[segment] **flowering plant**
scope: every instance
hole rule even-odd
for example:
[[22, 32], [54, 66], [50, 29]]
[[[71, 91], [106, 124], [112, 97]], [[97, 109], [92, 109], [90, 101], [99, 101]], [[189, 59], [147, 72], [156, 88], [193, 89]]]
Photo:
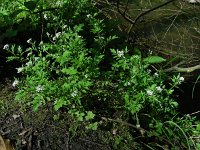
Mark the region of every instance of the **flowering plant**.
[[173, 88], [177, 86], [183, 81], [183, 77], [177, 76], [173, 76], [171, 83], [172, 88], [167, 89], [163, 83], [163, 79], [160, 73], [156, 71], [153, 76], [148, 68], [150, 64], [146, 60], [149, 58], [142, 59], [140, 55], [132, 55], [132, 56], [128, 54], [128, 50], [126, 49], [122, 52], [116, 51], [112, 48], [112, 52], [116, 60], [113, 64], [113, 71], [117, 79], [116, 85], [120, 91], [121, 99], [124, 99], [124, 104], [125, 108], [129, 110], [133, 114], [138, 113], [146, 109], [150, 109], [153, 116], [159, 113], [161, 117], [163, 113], [164, 114], [175, 114], [178, 104], [175, 100], [170, 97], [173, 91]]
[[[70, 0], [55, 4], [60, 6], [60, 12], [43, 13], [43, 15], [46, 25], [43, 29], [44, 33], [45, 41], [30, 38], [26, 41], [30, 47], [24, 48], [20, 46], [10, 46], [6, 44], [4, 50], [10, 50], [13, 55], [8, 58], [9, 61], [16, 59], [21, 62], [21, 66], [15, 69], [21, 75], [21, 79], [15, 79], [12, 85], [19, 88], [15, 98], [25, 107], [30, 105], [35, 111], [46, 106], [50, 110], [57, 112], [63, 110], [76, 121], [79, 126], [81, 121], [86, 127], [86, 129], [96, 130], [98, 125], [102, 123], [102, 118], [117, 116], [118, 119], [130, 120], [134, 129], [142, 131], [141, 127], [150, 131], [146, 136], [163, 136], [167, 138], [173, 135], [171, 126], [167, 126], [167, 134], [163, 130], [165, 124], [170, 124], [169, 120], [177, 114], [178, 103], [171, 96], [175, 88], [185, 80], [179, 75], [174, 75], [170, 80], [168, 87], [164, 84], [166, 78], [161, 71], [154, 70], [150, 70], [152, 64], [161, 63], [167, 61], [163, 58], [158, 56], [150, 56], [144, 59], [140, 54], [137, 54], [137, 49], [132, 50], [125, 47], [120, 49], [114, 49], [108, 43], [116, 39], [116, 36], [110, 36], [111, 31], [104, 30], [105, 22], [97, 17], [100, 14], [95, 12], [94, 5], [87, 0], [75, 1]], [[179, 123], [183, 120], [179, 118], [175, 121]], [[113, 133], [117, 134], [116, 128]], [[120, 115], [113, 114], [120, 112]], [[71, 126], [75, 124], [70, 122]]]

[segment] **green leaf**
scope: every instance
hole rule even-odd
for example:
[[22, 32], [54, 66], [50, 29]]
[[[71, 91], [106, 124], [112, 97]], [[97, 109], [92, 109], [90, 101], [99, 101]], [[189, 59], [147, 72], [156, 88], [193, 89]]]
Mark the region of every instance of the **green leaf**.
[[95, 114], [92, 113], [94, 112], [89, 111], [85, 117], [85, 118], [87, 121], [94, 118]]
[[164, 62], [167, 60], [159, 56], [150, 56], [148, 57], [143, 59], [144, 62], [150, 64], [152, 64]]
[[112, 54], [116, 55], [116, 50], [114, 49], [110, 49], [110, 50]]
[[63, 100], [63, 99], [59, 99], [55, 101], [54, 104], [54, 108], [56, 111], [62, 107], [64, 106], [62, 105], [66, 105], [66, 101]]
[[72, 67], [68, 68], [70, 69], [64, 68], [63, 67], [62, 72], [66, 74], [71, 75], [77, 74], [77, 70]]
[[75, 26], [74, 27], [75, 31], [79, 32], [83, 30], [83, 28], [84, 24], [80, 24]]
[[17, 9], [19, 10], [15, 10], [13, 13], [12, 12], [10, 16], [13, 17], [15, 17], [19, 14], [25, 10], [22, 9]]
[[83, 121], [83, 118], [85, 114], [83, 113], [79, 113], [78, 116], [77, 120], [79, 121]]
[[198, 124], [196, 128], [196, 130], [200, 131], [200, 124]]
[[137, 48], [134, 49], [134, 54], [137, 55], [142, 56], [142, 55], [141, 51]]
[[91, 129], [95, 131], [95, 129], [96, 131], [98, 126], [97, 122], [96, 122], [92, 124], [92, 128]]
[[17, 35], [17, 30], [14, 30], [10, 28], [11, 29], [7, 29], [5, 35], [5, 37], [11, 38]]
[[197, 150], [200, 150], [200, 143], [197, 143]]
[[96, 122], [94, 123], [92, 123], [87, 126], [86, 125], [86, 129], [91, 129], [95, 131], [96, 129], [97, 131], [98, 123]]
[[33, 1], [27, 1], [29, 2], [24, 2], [24, 6], [30, 10], [31, 11], [32, 11], [36, 8], [37, 4], [37, 2]]

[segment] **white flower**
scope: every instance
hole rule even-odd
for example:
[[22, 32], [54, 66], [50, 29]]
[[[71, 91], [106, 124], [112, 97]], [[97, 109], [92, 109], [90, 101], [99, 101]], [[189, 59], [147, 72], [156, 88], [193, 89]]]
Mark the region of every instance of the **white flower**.
[[158, 77], [159, 76], [157, 72], [155, 72], [153, 76]]
[[63, 28], [64, 29], [68, 26], [66, 25], [64, 25]]
[[20, 83], [18, 82], [20, 81], [16, 80], [12, 83], [13, 88], [14, 87]]
[[36, 87], [36, 91], [39, 92], [45, 89], [43, 87], [42, 85], [39, 85]]
[[123, 85], [126, 86], [130, 86], [132, 84], [129, 82], [127, 82]]
[[57, 40], [56, 39], [56, 37], [53, 37], [53, 41]]
[[9, 49], [9, 45], [7, 44], [5, 45], [4, 45], [3, 49], [8, 50]]
[[50, 34], [51, 33], [46, 32], [48, 33], [46, 33], [49, 38]]
[[151, 54], [152, 56], [153, 51], [149, 49], [148, 51], [150, 56]]
[[32, 52], [29, 52], [27, 55], [28, 58], [31, 54], [32, 56]]
[[75, 91], [70, 95], [73, 97], [77, 96], [77, 91]]
[[85, 16], [87, 16], [87, 18], [91, 18], [92, 16], [93, 15], [89, 14]]
[[159, 92], [162, 92], [163, 89], [159, 86], [157, 88], [156, 86], [156, 90]]
[[36, 61], [40, 58], [38, 57], [33, 58], [36, 60], [34, 61]]
[[149, 90], [147, 90], [147, 95], [152, 96], [153, 95], [153, 91]]
[[181, 82], [185, 81], [184, 80], [184, 77], [180, 77], [179, 80]]
[[44, 19], [47, 20], [48, 20], [47, 14], [44, 14]]
[[55, 4], [56, 6], [61, 7], [63, 4], [63, 2], [61, 1], [57, 1]]
[[151, 74], [149, 73], [153, 72], [149, 69], [147, 69], [147, 73]]
[[59, 32], [55, 34], [55, 37], [58, 38], [61, 34], [61, 32]]
[[43, 41], [42, 40], [39, 44], [39, 45], [43, 45]]
[[31, 44], [32, 43], [32, 39], [31, 38], [27, 40], [27, 43]]
[[30, 61], [26, 63], [26, 67], [27, 65], [28, 67], [32, 65], [32, 62]]
[[117, 50], [117, 55], [120, 57], [124, 57], [124, 52], [122, 51]]
[[17, 69], [17, 73], [21, 73], [23, 71], [23, 67], [19, 67], [21, 68], [15, 68]]
[[88, 77], [87, 73], [85, 76], [84, 74], [85, 78], [89, 78]]

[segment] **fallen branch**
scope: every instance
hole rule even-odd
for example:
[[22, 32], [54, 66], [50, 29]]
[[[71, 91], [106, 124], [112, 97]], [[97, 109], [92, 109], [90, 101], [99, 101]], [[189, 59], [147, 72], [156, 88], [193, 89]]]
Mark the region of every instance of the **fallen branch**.
[[166, 72], [184, 72], [189, 73], [194, 71], [200, 69], [200, 65], [198, 65], [190, 67], [185, 68], [183, 67], [179, 67], [180, 63], [170, 68], [163, 70]]
[[143, 134], [147, 131], [146, 130], [142, 128], [135, 125], [129, 123], [121, 120], [108, 118], [104, 117], [101, 117], [102, 120], [107, 121], [120, 123], [124, 125], [126, 125], [133, 128], [138, 130], [141, 134], [143, 136], [145, 135]]

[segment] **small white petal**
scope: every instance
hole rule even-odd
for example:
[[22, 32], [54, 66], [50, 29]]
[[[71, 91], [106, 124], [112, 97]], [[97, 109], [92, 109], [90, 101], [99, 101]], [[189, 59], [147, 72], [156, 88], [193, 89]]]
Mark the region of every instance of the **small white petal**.
[[34, 61], [36, 61], [40, 58], [38, 57], [33, 58], [36, 60]]
[[182, 83], [184, 81], [184, 77], [180, 77], [179, 79]]
[[17, 80], [15, 80], [12, 85], [13, 87], [17, 87], [15, 86], [19, 84], [19, 81]]
[[23, 68], [21, 67], [19, 68], [17, 68], [17, 73], [21, 73], [23, 70]]
[[9, 45], [7, 44], [5, 45], [4, 45], [3, 49], [8, 50], [9, 49]]
[[48, 33], [46, 33], [49, 38], [50, 34], [51, 33], [46, 32]]
[[26, 63], [26, 67], [27, 65], [28, 67], [32, 65], [32, 62], [30, 61]]
[[42, 85], [39, 85], [36, 87], [36, 91], [39, 92], [45, 89], [43, 87]]
[[58, 38], [61, 34], [61, 32], [57, 32], [59, 33], [56, 33], [55, 37]]
[[120, 57], [124, 57], [124, 51], [121, 51], [117, 50], [117, 55]]
[[31, 38], [27, 40], [27, 43], [31, 44], [32, 43], [32, 39]]
[[77, 96], [77, 93], [79, 92], [75, 91], [70, 95], [73, 97]]
[[163, 89], [159, 86], [157, 88], [156, 86], [156, 90], [159, 92], [162, 92]]
[[157, 72], [153, 74], [155, 75], [153, 76], [158, 77], [159, 76]]
[[63, 28], [64, 29], [68, 26], [66, 25], [64, 25]]
[[153, 91], [149, 90], [147, 90], [147, 95], [152, 96], [153, 95]]
[[56, 37], [53, 37], [53, 41], [57, 40], [56, 39]]
[[44, 14], [44, 19], [47, 20], [48, 20], [47, 14]]

